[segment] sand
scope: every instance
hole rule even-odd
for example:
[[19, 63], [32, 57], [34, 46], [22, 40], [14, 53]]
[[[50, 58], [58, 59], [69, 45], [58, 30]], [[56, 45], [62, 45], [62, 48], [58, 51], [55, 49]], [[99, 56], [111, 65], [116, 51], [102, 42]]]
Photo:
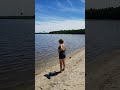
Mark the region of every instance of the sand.
[[120, 51], [118, 50], [114, 50], [116, 51], [110, 51], [109, 53], [105, 53], [105, 54], [99, 56], [99, 58], [98, 56], [94, 62], [87, 64], [86, 65], [86, 78], [85, 76], [86, 80], [86, 89], [95, 90], [120, 90]]
[[50, 68], [35, 76], [35, 90], [85, 90], [85, 48], [83, 48], [81, 49], [77, 52], [73, 54], [72, 54], [71, 58], [66, 58], [66, 67], [65, 71], [64, 71], [61, 73], [57, 72], [60, 70], [59, 65], [59, 64], [55, 66], [51, 67]]

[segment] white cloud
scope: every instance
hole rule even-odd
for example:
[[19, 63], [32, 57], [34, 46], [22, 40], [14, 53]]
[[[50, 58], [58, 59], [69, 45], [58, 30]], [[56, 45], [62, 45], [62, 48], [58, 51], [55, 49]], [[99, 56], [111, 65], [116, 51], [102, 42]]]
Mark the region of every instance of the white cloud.
[[[79, 15], [78, 17], [76, 17], [73, 15], [76, 14], [78, 15], [79, 14], [81, 14], [81, 15], [85, 13], [85, 7], [78, 7], [80, 8], [74, 7], [74, 6], [72, 2], [70, 1], [72, 0], [66, 0], [66, 3], [69, 5], [67, 6], [62, 5], [65, 4], [59, 1], [61, 0], [56, 0], [57, 4], [57, 7], [45, 6], [41, 6], [37, 5], [38, 7], [36, 9], [37, 12], [36, 13], [37, 18], [36, 16], [35, 27], [35, 32], [41, 32], [45, 31], [47, 32], [59, 30], [78, 29], [84, 29], [85, 27], [85, 23], [84, 19], [80, 19]], [[67, 16], [69, 17], [64, 17], [60, 15], [57, 14], [57, 12], [65, 14]], [[51, 14], [50, 10], [56, 11], [56, 13]], [[72, 12], [74, 14], [71, 16]]]
[[64, 8], [64, 6], [58, 1], [60, 0], [56, 0], [57, 3], [59, 7]]
[[72, 7], [73, 7], [72, 2], [69, 0], [67, 0], [68, 4]]
[[[37, 15], [36, 20], [36, 21], [43, 22], [44, 21], [45, 22], [58, 21], [62, 21], [66, 19], [66, 18], [55, 15], [49, 16], [51, 15], [43, 14], [36, 13], [36, 17]], [[71, 19], [70, 16], [69, 19]]]
[[85, 3], [85, 0], [79, 0], [84, 3]]
[[[84, 13], [85, 9], [85, 7], [77, 8], [72, 6], [74, 5], [72, 4], [71, 0], [66, 0], [66, 1], [70, 6], [71, 7], [67, 7], [62, 4], [59, 0], [56, 0], [57, 4], [59, 8], [57, 9], [60, 11], [67, 12], [65, 13], [69, 12], [74, 13], [72, 12], [77, 13]], [[85, 2], [85, 0], [80, 0], [83, 2]]]
[[86, 8], [73, 8], [69, 7], [68, 9], [67, 7], [63, 9], [59, 9], [62, 11], [66, 12], [70, 12], [74, 13], [72, 12], [77, 13], [84, 13], [86, 11], [84, 9]]
[[69, 30], [74, 29], [84, 29], [85, 27], [85, 21], [83, 20], [66, 20], [62, 21], [59, 21], [45, 22], [40, 23], [39, 21], [36, 22], [35, 27], [35, 32], [43, 32], [43, 31], [47, 32], [61, 30], [66, 30], [71, 29]]

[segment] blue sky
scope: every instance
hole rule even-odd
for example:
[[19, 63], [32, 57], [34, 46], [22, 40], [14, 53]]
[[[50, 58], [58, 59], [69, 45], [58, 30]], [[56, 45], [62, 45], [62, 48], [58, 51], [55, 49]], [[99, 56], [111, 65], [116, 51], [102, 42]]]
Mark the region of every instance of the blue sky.
[[85, 0], [36, 0], [35, 5], [35, 32], [45, 32], [43, 31], [47, 32], [59, 30], [76, 29], [81, 29], [85, 28]]

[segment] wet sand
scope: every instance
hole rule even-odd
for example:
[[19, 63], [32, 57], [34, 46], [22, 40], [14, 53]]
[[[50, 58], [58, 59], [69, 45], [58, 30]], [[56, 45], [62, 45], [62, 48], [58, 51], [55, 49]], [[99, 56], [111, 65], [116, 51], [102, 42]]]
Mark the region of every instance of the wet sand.
[[35, 76], [35, 90], [85, 90], [85, 48], [83, 48], [78, 51], [72, 54], [71, 58], [66, 58], [66, 67], [65, 71], [64, 71], [61, 73], [59, 73], [60, 67], [59, 69], [59, 64], [58, 64], [55, 66], [51, 67], [44, 71], [42, 73]]

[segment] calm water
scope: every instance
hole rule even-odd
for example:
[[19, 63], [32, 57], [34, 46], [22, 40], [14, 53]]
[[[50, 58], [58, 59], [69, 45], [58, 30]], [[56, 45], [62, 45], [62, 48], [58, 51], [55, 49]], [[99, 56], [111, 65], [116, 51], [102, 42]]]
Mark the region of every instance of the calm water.
[[114, 50], [120, 50], [120, 37], [119, 39], [120, 35], [120, 21], [118, 20], [86, 20], [86, 26], [88, 30], [87, 29], [86, 36], [86, 61], [91, 61], [95, 60], [96, 57], [101, 55], [101, 56], [105, 54], [105, 53], [112, 52]]
[[[35, 50], [34, 41], [35, 36], [34, 33], [34, 19], [30, 19], [26, 20], [20, 19], [2, 19], [1, 21], [0, 19], [0, 90], [4, 90], [2, 89], [3, 88], [11, 86], [11, 88], [10, 88], [6, 90], [13, 90], [15, 89], [12, 89], [12, 86], [17, 86], [17, 88], [21, 88], [23, 86], [28, 86], [30, 89], [31, 85], [30, 83], [32, 78], [34, 83], [34, 57]], [[25, 89], [21, 89], [19, 90], [23, 90]]]
[[49, 66], [50, 62], [54, 62], [52, 61], [57, 62], [58, 60], [58, 45], [59, 45], [58, 41], [59, 39], [63, 39], [65, 41], [65, 45], [67, 50], [66, 49], [66, 54], [68, 55], [73, 52], [83, 47], [85, 47], [85, 35], [80, 35], [64, 34], [35, 34], [35, 54], [36, 70], [37, 70], [42, 67], [44, 67]]

